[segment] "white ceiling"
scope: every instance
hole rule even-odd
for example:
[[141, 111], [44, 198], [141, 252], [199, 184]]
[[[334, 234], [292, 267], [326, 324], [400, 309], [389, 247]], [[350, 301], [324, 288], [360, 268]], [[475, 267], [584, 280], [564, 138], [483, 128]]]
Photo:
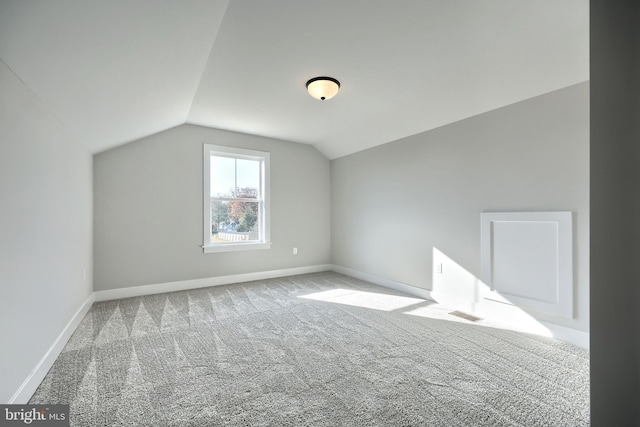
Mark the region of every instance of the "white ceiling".
[[[1, 0], [0, 5], [0, 57], [69, 131], [95, 153], [183, 123], [190, 123], [312, 144], [331, 159], [421, 132], [561, 88], [588, 80], [588, 0], [322, 0], [231, 0]], [[319, 75], [329, 75], [342, 81], [341, 93], [329, 101], [317, 101], [306, 94], [305, 81]]]

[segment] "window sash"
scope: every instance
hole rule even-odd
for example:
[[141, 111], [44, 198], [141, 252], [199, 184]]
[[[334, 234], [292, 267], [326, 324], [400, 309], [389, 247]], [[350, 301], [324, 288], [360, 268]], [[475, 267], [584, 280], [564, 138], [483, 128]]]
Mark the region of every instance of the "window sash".
[[236, 201], [257, 202], [261, 202], [264, 200], [260, 198], [239, 198], [219, 197], [211, 196], [210, 198], [211, 200], [226, 201]]
[[[240, 189], [245, 188], [239, 185], [238, 174], [238, 164], [237, 160], [248, 160], [257, 162], [258, 174], [258, 186], [256, 189], [257, 194], [255, 198], [261, 198], [263, 191], [264, 167], [265, 169], [264, 157], [259, 156], [239, 155], [235, 156], [229, 153], [216, 151], [211, 150], [209, 162], [211, 166], [211, 158], [216, 157], [234, 159], [233, 174], [233, 186], [231, 192], [234, 196], [238, 195]], [[225, 196], [211, 196], [214, 197], [218, 197], [225, 198]], [[209, 172], [209, 177], [211, 174], [211, 169]], [[244, 197], [249, 199], [251, 197]]]

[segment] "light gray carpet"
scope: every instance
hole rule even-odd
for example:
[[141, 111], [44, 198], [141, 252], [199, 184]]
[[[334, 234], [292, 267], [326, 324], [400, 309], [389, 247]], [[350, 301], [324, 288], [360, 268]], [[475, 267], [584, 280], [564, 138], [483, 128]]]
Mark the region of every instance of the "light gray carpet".
[[321, 273], [96, 303], [91, 308], [29, 403], [70, 403], [72, 425], [83, 426], [456, 426], [581, 426], [589, 424], [589, 379], [588, 354], [580, 349], [551, 339], [514, 332], [408, 315], [405, 308], [386, 311], [308, 299], [301, 296], [339, 289], [401, 295], [336, 273]]

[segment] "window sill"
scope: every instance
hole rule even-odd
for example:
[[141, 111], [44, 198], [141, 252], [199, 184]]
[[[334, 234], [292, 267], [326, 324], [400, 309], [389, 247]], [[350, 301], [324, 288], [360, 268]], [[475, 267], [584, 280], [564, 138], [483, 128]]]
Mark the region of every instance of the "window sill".
[[238, 251], [246, 251], [255, 250], [270, 249], [271, 245], [271, 242], [259, 242], [255, 243], [226, 243], [215, 245], [203, 246], [203, 253], [231, 252]]

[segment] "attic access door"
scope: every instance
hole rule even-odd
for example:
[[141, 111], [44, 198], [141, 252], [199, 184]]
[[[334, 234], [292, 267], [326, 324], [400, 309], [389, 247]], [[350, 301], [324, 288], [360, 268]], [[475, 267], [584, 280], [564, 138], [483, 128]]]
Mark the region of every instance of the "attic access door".
[[489, 288], [483, 297], [488, 300], [501, 302], [569, 318], [573, 318], [573, 295], [572, 212], [483, 212], [481, 216], [481, 238], [482, 280]]

